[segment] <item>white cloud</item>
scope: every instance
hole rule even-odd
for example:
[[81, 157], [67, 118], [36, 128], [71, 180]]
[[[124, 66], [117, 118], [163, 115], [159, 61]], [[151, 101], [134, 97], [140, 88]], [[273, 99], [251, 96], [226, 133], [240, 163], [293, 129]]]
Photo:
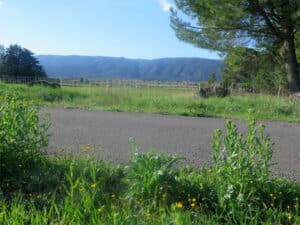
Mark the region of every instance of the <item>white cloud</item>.
[[169, 10], [174, 7], [174, 4], [171, 3], [167, 0], [160, 0], [161, 8], [162, 6], [163, 11], [167, 12], [171, 11]]

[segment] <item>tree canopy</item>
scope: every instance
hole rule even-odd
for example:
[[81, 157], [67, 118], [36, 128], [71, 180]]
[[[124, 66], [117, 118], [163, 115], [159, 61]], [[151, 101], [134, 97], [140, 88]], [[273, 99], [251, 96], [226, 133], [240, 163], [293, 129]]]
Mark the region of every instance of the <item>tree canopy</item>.
[[39, 63], [39, 61], [35, 58], [33, 53], [27, 49], [22, 47], [18, 45], [10, 45], [7, 49], [2, 46], [0, 46], [0, 75], [4, 76], [13, 77], [45, 77], [47, 76], [43, 68]]
[[204, 48], [220, 52], [226, 55], [230, 49], [237, 47], [245, 47], [252, 48], [257, 51], [265, 51], [269, 49], [282, 49], [277, 53], [282, 55], [282, 61], [285, 66], [286, 74], [288, 85], [290, 91], [300, 91], [300, 81], [296, 56], [295, 36], [300, 28], [300, 21], [299, 16], [300, 4], [300, 0], [242, 0], [238, 1], [234, 0], [175, 0], [177, 10], [172, 10], [171, 21], [171, 25], [179, 39], [193, 44], [198, 47]]

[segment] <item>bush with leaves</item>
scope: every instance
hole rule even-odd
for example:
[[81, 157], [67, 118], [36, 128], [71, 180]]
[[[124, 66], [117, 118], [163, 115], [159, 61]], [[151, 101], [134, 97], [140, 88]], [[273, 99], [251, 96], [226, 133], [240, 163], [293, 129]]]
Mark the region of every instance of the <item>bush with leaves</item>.
[[42, 149], [47, 143], [47, 135], [48, 123], [46, 117], [43, 123], [39, 119], [38, 111], [35, 107], [31, 107], [30, 105], [18, 100], [18, 98], [16, 94], [1, 93], [0, 102], [0, 161], [1, 159], [0, 170], [1, 174], [0, 181], [2, 191], [6, 192], [20, 187], [31, 179], [35, 173], [39, 173], [36, 167], [44, 161], [44, 156]]

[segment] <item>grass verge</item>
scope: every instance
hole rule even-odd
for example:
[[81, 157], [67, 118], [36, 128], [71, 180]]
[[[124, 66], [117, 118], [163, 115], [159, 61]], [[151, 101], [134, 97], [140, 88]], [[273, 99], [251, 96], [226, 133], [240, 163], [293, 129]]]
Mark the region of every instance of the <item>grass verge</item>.
[[0, 83], [0, 89], [2, 93], [9, 92], [19, 92], [21, 97], [25, 101], [32, 101], [36, 104], [50, 106], [66, 107], [112, 111], [140, 112], [179, 115], [202, 117], [214, 117], [229, 118], [246, 119], [250, 109], [257, 120], [272, 120], [296, 122], [300, 122], [300, 104], [292, 101], [285, 97], [279, 97], [264, 95], [254, 95], [232, 96], [221, 98], [215, 98], [201, 99], [195, 95], [196, 90], [190, 89], [143, 88], [113, 87], [63, 87], [60, 89], [54, 89], [49, 87], [37, 86], [16, 85]]

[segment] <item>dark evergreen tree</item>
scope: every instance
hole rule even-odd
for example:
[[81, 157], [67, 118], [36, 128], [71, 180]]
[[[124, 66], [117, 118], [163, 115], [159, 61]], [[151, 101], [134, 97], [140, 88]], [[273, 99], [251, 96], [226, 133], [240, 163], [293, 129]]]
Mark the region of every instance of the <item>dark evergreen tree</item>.
[[47, 76], [43, 68], [39, 63], [39, 61], [35, 58], [33, 53], [27, 49], [22, 47], [18, 45], [10, 45], [4, 52], [2, 55], [2, 64], [0, 72], [2, 75], [10, 77], [45, 77]]

